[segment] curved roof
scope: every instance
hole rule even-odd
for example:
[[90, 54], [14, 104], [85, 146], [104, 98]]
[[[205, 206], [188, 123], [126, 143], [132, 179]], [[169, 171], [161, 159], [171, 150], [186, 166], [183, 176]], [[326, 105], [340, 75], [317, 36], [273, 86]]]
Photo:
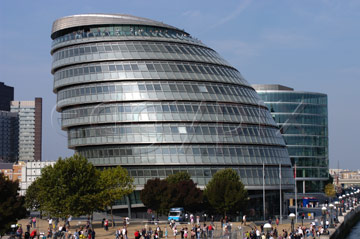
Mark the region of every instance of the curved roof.
[[63, 17], [58, 19], [54, 21], [52, 28], [51, 37], [54, 38], [54, 33], [65, 29], [82, 26], [99, 25], [117, 24], [121, 24], [128, 25], [128, 24], [135, 25], [144, 25], [162, 27], [172, 29], [186, 33], [185, 31], [169, 25], [160, 22], [145, 18], [124, 14], [78, 14], [80, 15], [75, 15]]

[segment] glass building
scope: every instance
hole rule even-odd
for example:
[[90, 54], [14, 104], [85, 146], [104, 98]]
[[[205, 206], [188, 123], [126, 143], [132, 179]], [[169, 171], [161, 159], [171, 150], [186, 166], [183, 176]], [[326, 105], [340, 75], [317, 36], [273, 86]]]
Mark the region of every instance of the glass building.
[[17, 160], [25, 162], [41, 161], [42, 151], [42, 98], [35, 98], [35, 101], [11, 101], [11, 112], [16, 113], [18, 118], [18, 158]]
[[296, 180], [298, 193], [306, 194], [323, 192], [325, 183], [329, 178], [328, 172], [329, 168], [328, 147], [328, 124], [327, 101], [327, 95], [322, 93], [300, 92], [288, 87], [280, 85], [253, 85], [253, 86], [270, 111], [275, 121], [278, 125], [286, 143], [292, 164], [296, 166]]
[[[259, 98], [256, 92], [235, 68], [226, 61], [216, 52], [184, 31], [169, 25], [148, 19], [128, 15], [112, 14], [85, 14], [60, 18], [53, 23], [51, 56], [53, 57], [52, 70], [54, 77], [54, 91], [57, 95], [57, 110], [61, 113], [62, 127], [68, 134], [68, 146], [84, 156], [97, 167], [104, 167], [118, 165], [124, 166], [134, 178], [137, 189], [141, 189], [148, 179], [157, 177], [162, 178], [180, 171], [186, 171], [200, 187], [204, 187], [216, 171], [225, 168], [232, 168], [237, 171], [250, 193], [261, 193], [263, 186], [263, 164], [265, 169], [265, 187], [268, 193], [279, 189], [280, 179], [283, 190], [292, 190], [294, 184], [292, 168], [284, 141], [269, 111]], [[132, 203], [140, 203], [138, 190], [131, 197]], [[281, 164], [281, 180], [279, 176]]]
[[0, 111], [0, 162], [16, 162], [18, 157], [18, 115], [15, 113], [10, 112], [6, 111]]

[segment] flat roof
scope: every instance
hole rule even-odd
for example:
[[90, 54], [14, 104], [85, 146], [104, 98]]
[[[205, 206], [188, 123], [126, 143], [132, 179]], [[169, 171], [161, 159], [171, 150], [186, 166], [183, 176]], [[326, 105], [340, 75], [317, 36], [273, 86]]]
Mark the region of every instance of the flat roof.
[[294, 91], [294, 89], [283, 85], [277, 84], [252, 84], [254, 85], [250, 85], [257, 91], [268, 90], [274, 90], [278, 91], [282, 90], [287, 91]]

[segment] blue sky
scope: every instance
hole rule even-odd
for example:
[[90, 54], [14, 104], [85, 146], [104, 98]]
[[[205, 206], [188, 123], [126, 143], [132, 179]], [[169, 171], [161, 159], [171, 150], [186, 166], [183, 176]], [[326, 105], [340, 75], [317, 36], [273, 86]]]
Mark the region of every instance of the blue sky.
[[37, 96], [43, 97], [43, 160], [52, 160], [73, 154], [67, 147], [66, 134], [60, 129], [58, 120], [59, 116], [54, 110], [56, 98], [52, 92], [53, 80], [50, 72], [51, 64], [50, 48], [51, 42], [50, 35], [52, 23], [57, 18], [73, 14], [88, 13], [124, 13], [158, 20], [185, 30], [217, 51], [231, 64], [236, 67], [251, 84], [262, 83], [277, 83], [287, 85], [298, 90], [328, 93], [329, 106], [330, 166], [336, 168], [338, 160], [341, 168], [360, 169], [358, 149], [360, 145], [359, 140], [360, 131], [358, 125], [360, 121], [359, 102], [360, 78], [360, 1], [353, 0], [345, 1], [283, 0], [199, 1], [145, 0], [141, 1], [103, 0], [69, 1], [41, 0], [1, 0], [0, 6], [0, 81], [15, 87], [15, 99], [20, 100], [30, 100]]

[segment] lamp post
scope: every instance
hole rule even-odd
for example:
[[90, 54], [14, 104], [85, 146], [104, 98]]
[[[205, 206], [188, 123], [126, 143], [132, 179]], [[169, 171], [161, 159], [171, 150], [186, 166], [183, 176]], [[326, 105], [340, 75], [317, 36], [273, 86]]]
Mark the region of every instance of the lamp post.
[[324, 232], [326, 229], [326, 213], [327, 209], [324, 205], [321, 210], [322, 210], [323, 218], [323, 222]]
[[263, 227], [264, 229], [265, 234], [268, 235], [266, 234], [270, 233], [272, 227], [269, 223], [265, 223]]
[[[339, 205], [340, 205], [339, 201], [335, 201], [334, 203], [336, 207], [336, 223], [340, 222], [339, 221], [338, 219], [338, 215]], [[341, 212], [341, 207], [340, 210]]]
[[289, 216], [289, 217], [291, 220], [291, 230], [293, 234], [294, 232], [294, 220], [296, 216], [294, 213], [290, 213]]
[[339, 208], [340, 212], [339, 211], [339, 216], [343, 216], [342, 211], [342, 196], [339, 196], [339, 206], [340, 204]]
[[330, 218], [330, 228], [334, 228], [333, 217], [333, 213], [334, 205], [332, 204], [329, 205], [330, 211], [330, 216], [329, 214]]

